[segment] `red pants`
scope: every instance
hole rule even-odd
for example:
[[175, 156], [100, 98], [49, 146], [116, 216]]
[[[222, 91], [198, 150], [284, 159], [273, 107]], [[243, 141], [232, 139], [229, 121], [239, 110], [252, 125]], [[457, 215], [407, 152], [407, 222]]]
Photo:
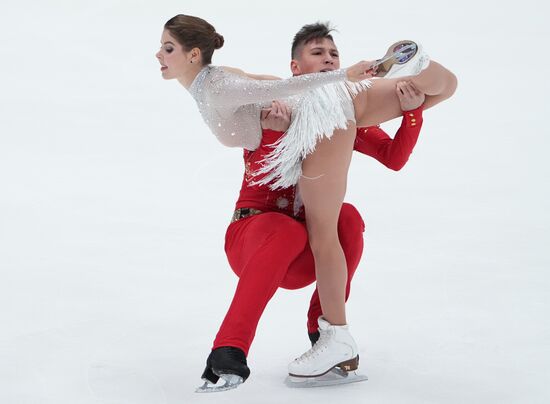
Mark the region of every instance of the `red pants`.
[[[231, 223], [226, 231], [225, 249], [229, 263], [239, 279], [235, 294], [229, 309], [214, 342], [213, 349], [224, 346], [230, 346], [242, 349], [247, 355], [261, 316], [267, 304], [278, 288], [293, 289], [302, 288], [316, 281], [314, 259], [308, 241], [306, 225], [286, 215], [275, 212], [267, 212]], [[351, 280], [358, 265], [363, 251], [363, 241], [364, 223], [358, 211], [352, 205], [344, 203], [341, 210], [338, 225], [339, 238], [346, 258], [348, 273], [346, 301], [349, 295]], [[317, 290], [315, 290], [311, 299], [307, 324], [308, 332], [314, 332], [318, 329], [317, 320], [322, 312]]]

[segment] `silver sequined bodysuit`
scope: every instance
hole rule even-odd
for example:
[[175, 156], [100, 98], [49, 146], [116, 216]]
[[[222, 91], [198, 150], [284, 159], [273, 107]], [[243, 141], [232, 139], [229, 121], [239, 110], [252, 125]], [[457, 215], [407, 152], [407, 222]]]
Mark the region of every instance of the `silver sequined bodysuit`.
[[198, 74], [189, 89], [191, 94], [197, 103], [199, 110], [205, 122], [220, 142], [224, 145], [230, 147], [240, 147], [250, 150], [254, 150], [259, 146], [261, 137], [260, 114], [261, 108], [271, 106], [271, 101], [283, 99], [329, 83], [342, 82], [346, 79], [346, 74], [344, 69], [329, 72], [304, 75], [282, 80], [255, 80], [232, 73], [220, 67], [210, 65], [204, 67]]

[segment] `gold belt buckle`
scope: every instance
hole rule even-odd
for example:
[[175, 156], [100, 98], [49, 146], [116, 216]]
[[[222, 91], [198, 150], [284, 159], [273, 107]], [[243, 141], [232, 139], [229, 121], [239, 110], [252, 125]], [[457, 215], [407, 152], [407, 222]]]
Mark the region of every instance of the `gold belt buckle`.
[[239, 208], [234, 211], [231, 222], [232, 223], [238, 220], [246, 218], [255, 215], [259, 214], [264, 212], [257, 209], [251, 208]]

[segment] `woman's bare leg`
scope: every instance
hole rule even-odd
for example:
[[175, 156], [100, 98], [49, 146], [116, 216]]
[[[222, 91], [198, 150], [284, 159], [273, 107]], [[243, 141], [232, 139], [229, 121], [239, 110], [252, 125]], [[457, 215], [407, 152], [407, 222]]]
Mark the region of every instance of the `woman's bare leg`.
[[363, 127], [377, 125], [386, 121], [402, 116], [402, 112], [399, 100], [395, 92], [395, 87], [397, 82], [406, 80], [412, 82], [418, 90], [426, 94], [426, 99], [423, 107], [428, 108], [450, 97], [455, 92], [457, 85], [457, 80], [455, 75], [435, 61], [431, 61], [428, 67], [422, 71], [419, 75], [413, 76], [390, 79], [375, 79], [371, 88], [358, 94], [354, 100], [356, 122], [358, 127]]
[[303, 175], [299, 182], [300, 192], [304, 203], [309, 240], [314, 257], [316, 270], [317, 285], [323, 316], [332, 325], [346, 325], [345, 304], [345, 297], [347, 277], [346, 260], [338, 236], [337, 227], [339, 214], [346, 191], [348, 170], [352, 154], [356, 131], [356, 126], [351, 122], [347, 130], [336, 130], [330, 139], [324, 139], [316, 144], [316, 150], [303, 161], [302, 166]]

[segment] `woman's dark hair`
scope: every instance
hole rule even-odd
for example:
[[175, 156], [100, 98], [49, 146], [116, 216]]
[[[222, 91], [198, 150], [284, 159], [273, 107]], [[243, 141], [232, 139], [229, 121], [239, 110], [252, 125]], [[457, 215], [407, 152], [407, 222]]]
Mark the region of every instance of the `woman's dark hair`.
[[200, 48], [202, 56], [202, 64], [210, 64], [214, 50], [222, 47], [224, 43], [224, 37], [217, 33], [212, 25], [206, 21], [198, 17], [179, 14], [167, 21], [164, 26], [186, 51], [189, 51], [194, 48]]
[[301, 52], [302, 47], [312, 41], [326, 38], [332, 41], [334, 40], [330, 34], [335, 29], [330, 27], [330, 25], [328, 22], [324, 23], [318, 22], [313, 24], [305, 25], [301, 28], [295, 36], [293, 40], [291, 51], [291, 58], [296, 59]]

